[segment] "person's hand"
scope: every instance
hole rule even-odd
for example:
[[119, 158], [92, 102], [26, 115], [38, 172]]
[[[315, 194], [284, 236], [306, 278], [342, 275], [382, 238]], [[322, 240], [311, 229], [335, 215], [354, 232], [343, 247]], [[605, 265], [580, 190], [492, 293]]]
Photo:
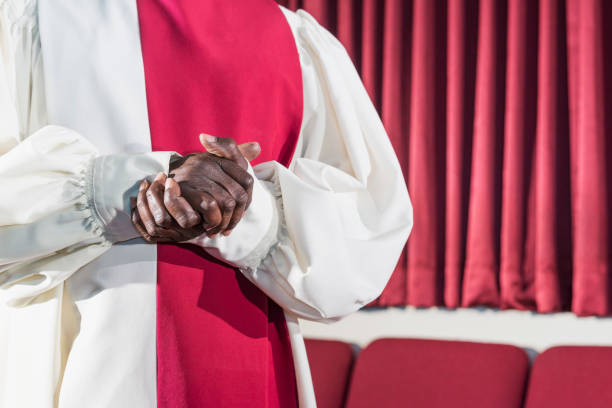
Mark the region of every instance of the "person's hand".
[[134, 200], [133, 223], [142, 236], [149, 242], [185, 241], [200, 235], [205, 232], [211, 237], [222, 231], [227, 236], [242, 217], [251, 200], [253, 178], [246, 172], [247, 162], [257, 157], [261, 151], [258, 143], [248, 143], [236, 146], [232, 139], [208, 137], [203, 135], [200, 140], [209, 153], [189, 155], [172, 165], [169, 178], [160, 173], [151, 184], [145, 180], [141, 183], [138, 197]]
[[[149, 243], [172, 242], [185, 242], [200, 235], [205, 232], [200, 216], [186, 201], [181, 195], [178, 183], [160, 172], [151, 183], [145, 179], [140, 183], [138, 196], [131, 198], [132, 214], [132, 220], [133, 224], [142, 237]], [[180, 218], [184, 228], [173, 218], [168, 215], [165, 203], [169, 203], [176, 213], [181, 213]], [[164, 221], [163, 226], [159, 225], [161, 217], [169, 217], [169, 222]]]
[[171, 169], [169, 175], [179, 184], [181, 193], [194, 210], [199, 212], [202, 217], [207, 233], [212, 235], [222, 232], [228, 235], [243, 216], [250, 203], [253, 185], [253, 178], [247, 171], [248, 163], [244, 155], [255, 156], [259, 154], [258, 145], [245, 144], [243, 153], [231, 138], [217, 138], [212, 136], [202, 135], [200, 140], [208, 152], [189, 155]]

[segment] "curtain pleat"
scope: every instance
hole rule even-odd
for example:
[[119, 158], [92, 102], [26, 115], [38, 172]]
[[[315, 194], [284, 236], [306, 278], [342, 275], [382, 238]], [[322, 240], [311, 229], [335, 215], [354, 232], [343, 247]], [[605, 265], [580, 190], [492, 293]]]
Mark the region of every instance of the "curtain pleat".
[[612, 119], [612, 1], [601, 0], [281, 0], [281, 4], [291, 9], [304, 8], [340, 39], [354, 61], [369, 94], [380, 113], [403, 169], [413, 202], [415, 219], [412, 236], [385, 291], [374, 306], [431, 306], [462, 307], [483, 306], [551, 312], [570, 310], [579, 315], [612, 315], [612, 281], [611, 277], [612, 219], [609, 215], [612, 198]]
[[[566, 310], [570, 307], [572, 283], [572, 210], [570, 192], [570, 164], [568, 104], [565, 8], [562, 2], [555, 0], [540, 1], [539, 10], [537, 100], [536, 133], [534, 149], [532, 182], [530, 191], [529, 216], [527, 220], [529, 229], [528, 244], [532, 280], [525, 284], [533, 288], [528, 293], [528, 298], [535, 302], [536, 310], [543, 313]], [[509, 307], [513, 304], [507, 300], [511, 295], [510, 291], [504, 298]]]
[[604, 94], [605, 85], [604, 70], [604, 62], [610, 69], [610, 44], [612, 32], [609, 27], [611, 14], [609, 1], [569, 1], [567, 11], [570, 96], [569, 100], [571, 161], [571, 193], [573, 208], [574, 252], [574, 267], [572, 308], [582, 314], [602, 314], [610, 311], [610, 236], [609, 198], [610, 188], [610, 155], [610, 96]]

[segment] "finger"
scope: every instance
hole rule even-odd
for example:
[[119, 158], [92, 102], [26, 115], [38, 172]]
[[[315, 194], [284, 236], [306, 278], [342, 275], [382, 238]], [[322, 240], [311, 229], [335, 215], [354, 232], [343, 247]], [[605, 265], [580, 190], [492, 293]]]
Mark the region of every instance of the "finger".
[[139, 216], [139, 214], [136, 208], [137, 204], [137, 200], [136, 197], [130, 197], [131, 220], [134, 226], [138, 232], [147, 242], [151, 242], [150, 239], [150, 235], [146, 231]]
[[[223, 170], [223, 173], [228, 174], [227, 175], [246, 190], [253, 186], [253, 178], [250, 173], [232, 161], [224, 159], [218, 159], [217, 165]], [[212, 173], [211, 178], [215, 179], [216, 173]]]
[[140, 184], [138, 193], [137, 198], [137, 205], [136, 207], [140, 218], [148, 234], [152, 236], [154, 235], [155, 227], [155, 223], [152, 215], [150, 212], [146, 196], [146, 192], [151, 184], [147, 180], [143, 180]]
[[164, 184], [167, 178], [164, 173], [158, 173], [148, 189], [147, 188], [146, 197], [149, 209], [152, 215], [154, 220], [157, 225], [168, 229], [173, 223], [172, 217], [168, 212], [164, 203], [165, 194], [164, 193]]
[[[138, 211], [133, 211], [132, 216], [132, 222], [134, 226], [138, 232], [142, 237], [146, 241], [150, 243], [167, 242], [169, 241], [166, 239], [162, 239], [154, 237], [148, 234], [140, 218]], [[134, 198], [134, 206], [136, 201], [136, 199]]]
[[[213, 195], [208, 193], [193, 189], [184, 184], [181, 185], [182, 194], [190, 206], [194, 209], [199, 212], [203, 220], [203, 226], [208, 234], [214, 234], [217, 232], [209, 232], [219, 228], [216, 228], [222, 223], [222, 214], [221, 209]], [[211, 185], [210, 189], [217, 190], [215, 189], [223, 190], [221, 187], [211, 182]]]
[[[240, 172], [246, 174], [249, 178], [246, 189], [226, 173], [214, 174], [213, 179], [230, 194], [233, 199], [233, 203], [229, 201], [217, 201], [225, 204], [221, 204], [223, 215], [227, 216], [231, 209], [232, 213], [229, 217], [229, 222], [225, 223], [226, 219], [223, 220], [220, 231], [227, 236], [242, 218], [250, 201], [250, 193], [252, 190], [252, 180], [250, 179], [250, 175], [238, 167], [234, 165]], [[227, 209], [224, 205], [230, 206]], [[226, 163], [233, 164], [231, 162]]]
[[172, 178], [167, 178], [165, 183], [164, 202], [165, 207], [181, 228], [189, 228], [194, 227], [201, 222], [201, 217], [192, 207], [184, 197], [181, 197], [181, 192], [179, 184]]
[[238, 145], [238, 148], [240, 152], [244, 157], [249, 162], [253, 160], [258, 157], [261, 152], [261, 148], [258, 142], [249, 142]]
[[142, 237], [148, 242], [150, 242], [150, 236], [146, 231], [146, 230], [142, 224], [137, 210], [132, 213], [131, 219], [133, 224], [135, 228]]
[[150, 211], [146, 193], [151, 184], [147, 180], [143, 180], [140, 185], [138, 194], [136, 207], [141, 221], [148, 235], [157, 240], [163, 238], [167, 238], [171, 240], [177, 241], [181, 239], [181, 236], [175, 231], [158, 226], [155, 221], [153, 216]]
[[[224, 195], [215, 197], [222, 210], [223, 220], [221, 224], [221, 228], [219, 232], [223, 232], [234, 227], [241, 219], [245, 211], [250, 196], [243, 186], [237, 183], [234, 179], [224, 172], [222, 171], [212, 173], [208, 176], [213, 180], [221, 187], [231, 195], [231, 199]], [[231, 162], [225, 161], [229, 164], [234, 165], [236, 169], [243, 173], [247, 173]], [[249, 185], [252, 186], [252, 181]]]
[[[236, 201], [228, 191], [222, 186], [212, 181], [211, 184], [206, 187], [206, 191], [212, 198], [221, 215], [221, 219], [217, 226], [213, 228], [207, 228], [206, 230], [209, 235], [214, 235], [225, 230], [230, 222], [236, 206]], [[229, 178], [226, 174], [225, 176]]]
[[227, 236], [230, 235], [231, 231], [238, 223], [242, 218], [246, 210], [247, 203], [248, 197], [245, 192], [244, 200], [241, 195], [241, 200], [235, 199], [235, 207], [225, 228], [221, 230], [223, 235]]
[[[254, 179], [249, 173], [238, 166], [234, 163], [230, 161], [221, 160], [219, 164], [223, 171], [239, 184], [244, 190], [246, 194], [246, 201], [244, 204], [244, 208], [245, 212], [249, 206], [251, 201], [254, 181]], [[242, 201], [237, 199], [241, 205]]]
[[226, 190], [220, 185], [220, 188], [214, 192], [213, 196], [219, 205], [222, 215], [222, 220], [220, 224], [217, 228], [218, 229], [211, 233], [224, 232], [232, 219], [236, 208], [236, 201], [232, 195]]
[[200, 141], [203, 146], [208, 152], [220, 157], [222, 157], [233, 161], [245, 170], [248, 165], [246, 160], [238, 148], [234, 140], [230, 138], [217, 137], [205, 134], [200, 134]]
[[222, 220], [219, 226], [217, 226], [214, 230], [209, 232], [209, 234], [215, 235], [220, 232], [224, 232], [231, 221], [233, 217], [235, 206], [236, 208], [236, 202], [228, 195], [229, 198], [224, 198], [221, 202], [221, 206]]

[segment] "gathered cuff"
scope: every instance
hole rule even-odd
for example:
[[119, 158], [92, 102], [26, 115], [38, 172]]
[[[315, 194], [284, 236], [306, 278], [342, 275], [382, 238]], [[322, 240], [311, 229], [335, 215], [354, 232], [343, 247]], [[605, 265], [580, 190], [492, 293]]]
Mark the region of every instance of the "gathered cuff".
[[102, 219], [96, 209], [94, 197], [94, 177], [95, 161], [93, 156], [82, 169], [78, 173], [78, 178], [76, 182], [77, 187], [80, 191], [76, 204], [76, 209], [84, 214], [84, 227], [94, 235], [104, 238], [104, 224]]
[[243, 272], [251, 273], [257, 269], [264, 259], [268, 257], [271, 252], [279, 245], [282, 233], [286, 233], [286, 227], [284, 223], [284, 219], [282, 207], [282, 197], [279, 186], [274, 183], [266, 181], [260, 181], [266, 190], [271, 194], [275, 206], [274, 210], [277, 216], [272, 217], [272, 222], [268, 231], [264, 236], [259, 244], [248, 256], [237, 262]]

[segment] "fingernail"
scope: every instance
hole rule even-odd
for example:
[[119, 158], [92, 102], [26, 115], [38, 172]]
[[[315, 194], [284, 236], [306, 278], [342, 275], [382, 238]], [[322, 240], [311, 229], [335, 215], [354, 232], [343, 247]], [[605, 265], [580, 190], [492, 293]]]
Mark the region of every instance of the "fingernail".
[[160, 181], [164, 176], [164, 173], [161, 172], [157, 174], [154, 180], [156, 181]]
[[172, 180], [171, 178], [167, 178], [164, 185], [165, 187], [165, 189], [167, 189], [171, 188], [171, 180]]
[[199, 136], [200, 141], [202, 144], [207, 143], [214, 143], [216, 140], [217, 139], [213, 136], [203, 133], [202, 132]]
[[210, 240], [211, 239], [215, 238], [218, 234], [216, 233], [209, 236]]
[[222, 233], [224, 236], [229, 236], [231, 234], [231, 230], [227, 230]]

